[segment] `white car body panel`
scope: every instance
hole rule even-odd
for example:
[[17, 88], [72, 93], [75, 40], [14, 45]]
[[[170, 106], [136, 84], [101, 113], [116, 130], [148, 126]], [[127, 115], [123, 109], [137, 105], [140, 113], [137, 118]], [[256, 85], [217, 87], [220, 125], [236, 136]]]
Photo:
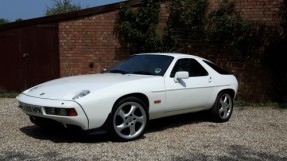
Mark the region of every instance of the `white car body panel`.
[[[54, 116], [45, 114], [43, 109], [43, 115], [37, 115], [24, 111], [27, 115], [48, 118], [59, 122], [63, 124], [70, 124], [78, 126], [85, 130], [99, 128], [104, 124], [112, 110], [117, 100], [124, 96], [131, 94], [141, 94], [147, 97], [149, 104], [149, 118], [152, 119], [189, 112], [204, 110], [211, 108], [214, 103], [219, 92], [226, 89], [230, 89], [234, 91], [235, 96], [238, 88], [238, 83], [236, 79], [233, 75], [222, 75], [218, 73], [206, 64], [202, 62], [202, 58], [195, 56], [180, 54], [164, 54], [154, 53], [157, 55], [166, 55], [174, 57], [174, 59], [163, 76], [158, 76], [131, 74], [108, 73], [77, 76], [62, 78], [40, 84], [25, 91], [16, 98], [20, 103], [43, 107], [48, 107], [75, 108], [79, 116], [72, 117], [68, 116]], [[197, 60], [207, 71], [209, 75], [202, 77], [190, 77], [186, 79], [181, 79], [177, 84], [174, 80], [174, 78], [170, 78], [170, 74], [176, 61], [182, 58], [191, 58]], [[73, 97], [83, 90], [88, 90], [91, 92], [86, 96], [73, 100]]]
[[[80, 127], [84, 130], [88, 130], [89, 129], [88, 125], [88, 121], [86, 115], [81, 106], [77, 103], [73, 101], [57, 100], [45, 99], [34, 97], [28, 96], [24, 94], [20, 94], [17, 98], [20, 102], [25, 104], [30, 105], [41, 107], [42, 113], [41, 115], [27, 112], [25, 111], [26, 114], [29, 115], [37, 116], [45, 118], [49, 118], [62, 123], [65, 125], [67, 124], [76, 125]], [[50, 115], [45, 113], [44, 107], [54, 107], [67, 108], [71, 108], [71, 107], [75, 108], [78, 114], [78, 116], [69, 117], [61, 116]]]
[[169, 77], [165, 79], [166, 89], [166, 104], [167, 102], [166, 109], [168, 111], [182, 110], [186, 109], [191, 108], [201, 107], [205, 109], [211, 107], [208, 104], [213, 93], [214, 89], [213, 83], [208, 81], [209, 80], [209, 76], [204, 76], [206, 77], [190, 77], [187, 79], [179, 80], [179, 82], [175, 83], [174, 79]]

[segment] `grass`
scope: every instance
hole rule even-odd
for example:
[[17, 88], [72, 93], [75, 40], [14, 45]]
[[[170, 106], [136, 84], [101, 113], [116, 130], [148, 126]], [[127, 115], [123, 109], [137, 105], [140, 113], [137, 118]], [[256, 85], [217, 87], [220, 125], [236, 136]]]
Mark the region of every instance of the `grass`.
[[267, 107], [282, 108], [287, 109], [287, 103], [281, 103], [268, 101], [264, 102], [250, 102], [239, 100], [237, 100], [234, 102], [235, 106], [243, 107], [241, 106], [256, 107]]
[[20, 93], [14, 92], [7, 92], [6, 90], [0, 89], [0, 98], [14, 98]]

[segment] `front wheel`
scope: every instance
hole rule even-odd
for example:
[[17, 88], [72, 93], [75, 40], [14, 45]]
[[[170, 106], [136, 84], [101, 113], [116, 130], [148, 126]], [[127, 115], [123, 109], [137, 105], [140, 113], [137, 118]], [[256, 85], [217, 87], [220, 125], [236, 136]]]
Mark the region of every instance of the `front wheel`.
[[147, 109], [146, 105], [139, 99], [134, 97], [129, 97], [121, 100], [115, 105], [112, 111], [110, 126], [110, 132], [113, 138], [118, 141], [129, 141], [134, 140], [140, 138], [143, 134], [147, 125], [149, 118], [148, 119]]
[[232, 114], [233, 110], [233, 100], [231, 96], [228, 92], [222, 92], [218, 94], [216, 101], [213, 106], [210, 112], [212, 117], [213, 121], [218, 122], [224, 122], [228, 121]]

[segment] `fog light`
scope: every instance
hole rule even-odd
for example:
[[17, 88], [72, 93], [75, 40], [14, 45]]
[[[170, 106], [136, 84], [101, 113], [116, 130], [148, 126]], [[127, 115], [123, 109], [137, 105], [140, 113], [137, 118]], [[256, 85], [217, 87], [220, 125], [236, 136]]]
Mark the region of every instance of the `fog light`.
[[57, 108], [49, 107], [45, 107], [46, 114], [51, 115], [67, 116], [77, 116], [77, 113], [75, 109], [73, 108], [65, 109], [67, 108]]
[[68, 116], [67, 113], [67, 109], [59, 108], [57, 108], [56, 112], [57, 110], [56, 114], [62, 116]]
[[56, 115], [56, 111], [55, 108], [47, 107], [45, 108], [46, 114], [52, 115]]

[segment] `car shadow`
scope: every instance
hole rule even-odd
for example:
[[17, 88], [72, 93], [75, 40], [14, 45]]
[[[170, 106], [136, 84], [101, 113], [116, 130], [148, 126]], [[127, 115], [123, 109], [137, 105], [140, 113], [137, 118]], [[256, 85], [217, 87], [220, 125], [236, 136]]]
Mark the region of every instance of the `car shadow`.
[[148, 129], [147, 127], [146, 133], [150, 133], [154, 132], [161, 131], [172, 128], [183, 126], [189, 124], [199, 123], [202, 122], [206, 122], [210, 121], [210, 119], [205, 111], [201, 111], [203, 112], [200, 112], [184, 114], [173, 116], [166, 117], [153, 120], [152, 119], [149, 123]]
[[40, 127], [36, 125], [31, 125], [33, 126], [28, 126], [21, 128], [20, 127], [20, 131], [29, 136], [36, 139], [45, 140], [49, 140], [55, 143], [78, 143], [76, 142], [83, 143], [95, 143], [106, 142], [111, 141], [108, 135], [106, 134], [89, 134], [84, 131], [77, 129], [67, 129], [58, 127], [52, 128], [40, 128]]
[[[26, 135], [33, 138], [43, 140], [49, 140], [55, 143], [95, 143], [108, 142], [113, 141], [107, 133], [101, 134], [89, 134], [84, 131], [77, 129], [68, 129], [57, 127], [50, 128], [46, 129], [47, 128], [41, 128], [35, 125], [30, 125], [32, 126], [28, 126], [20, 128], [20, 131]], [[178, 127], [188, 124], [191, 124], [201, 122], [205, 122], [209, 120], [205, 112], [198, 112], [196, 113], [184, 114], [157, 119], [151, 120], [147, 129], [146, 128], [146, 133], [151, 133], [165, 130], [166, 129]], [[141, 139], [145, 139], [144, 135]]]

